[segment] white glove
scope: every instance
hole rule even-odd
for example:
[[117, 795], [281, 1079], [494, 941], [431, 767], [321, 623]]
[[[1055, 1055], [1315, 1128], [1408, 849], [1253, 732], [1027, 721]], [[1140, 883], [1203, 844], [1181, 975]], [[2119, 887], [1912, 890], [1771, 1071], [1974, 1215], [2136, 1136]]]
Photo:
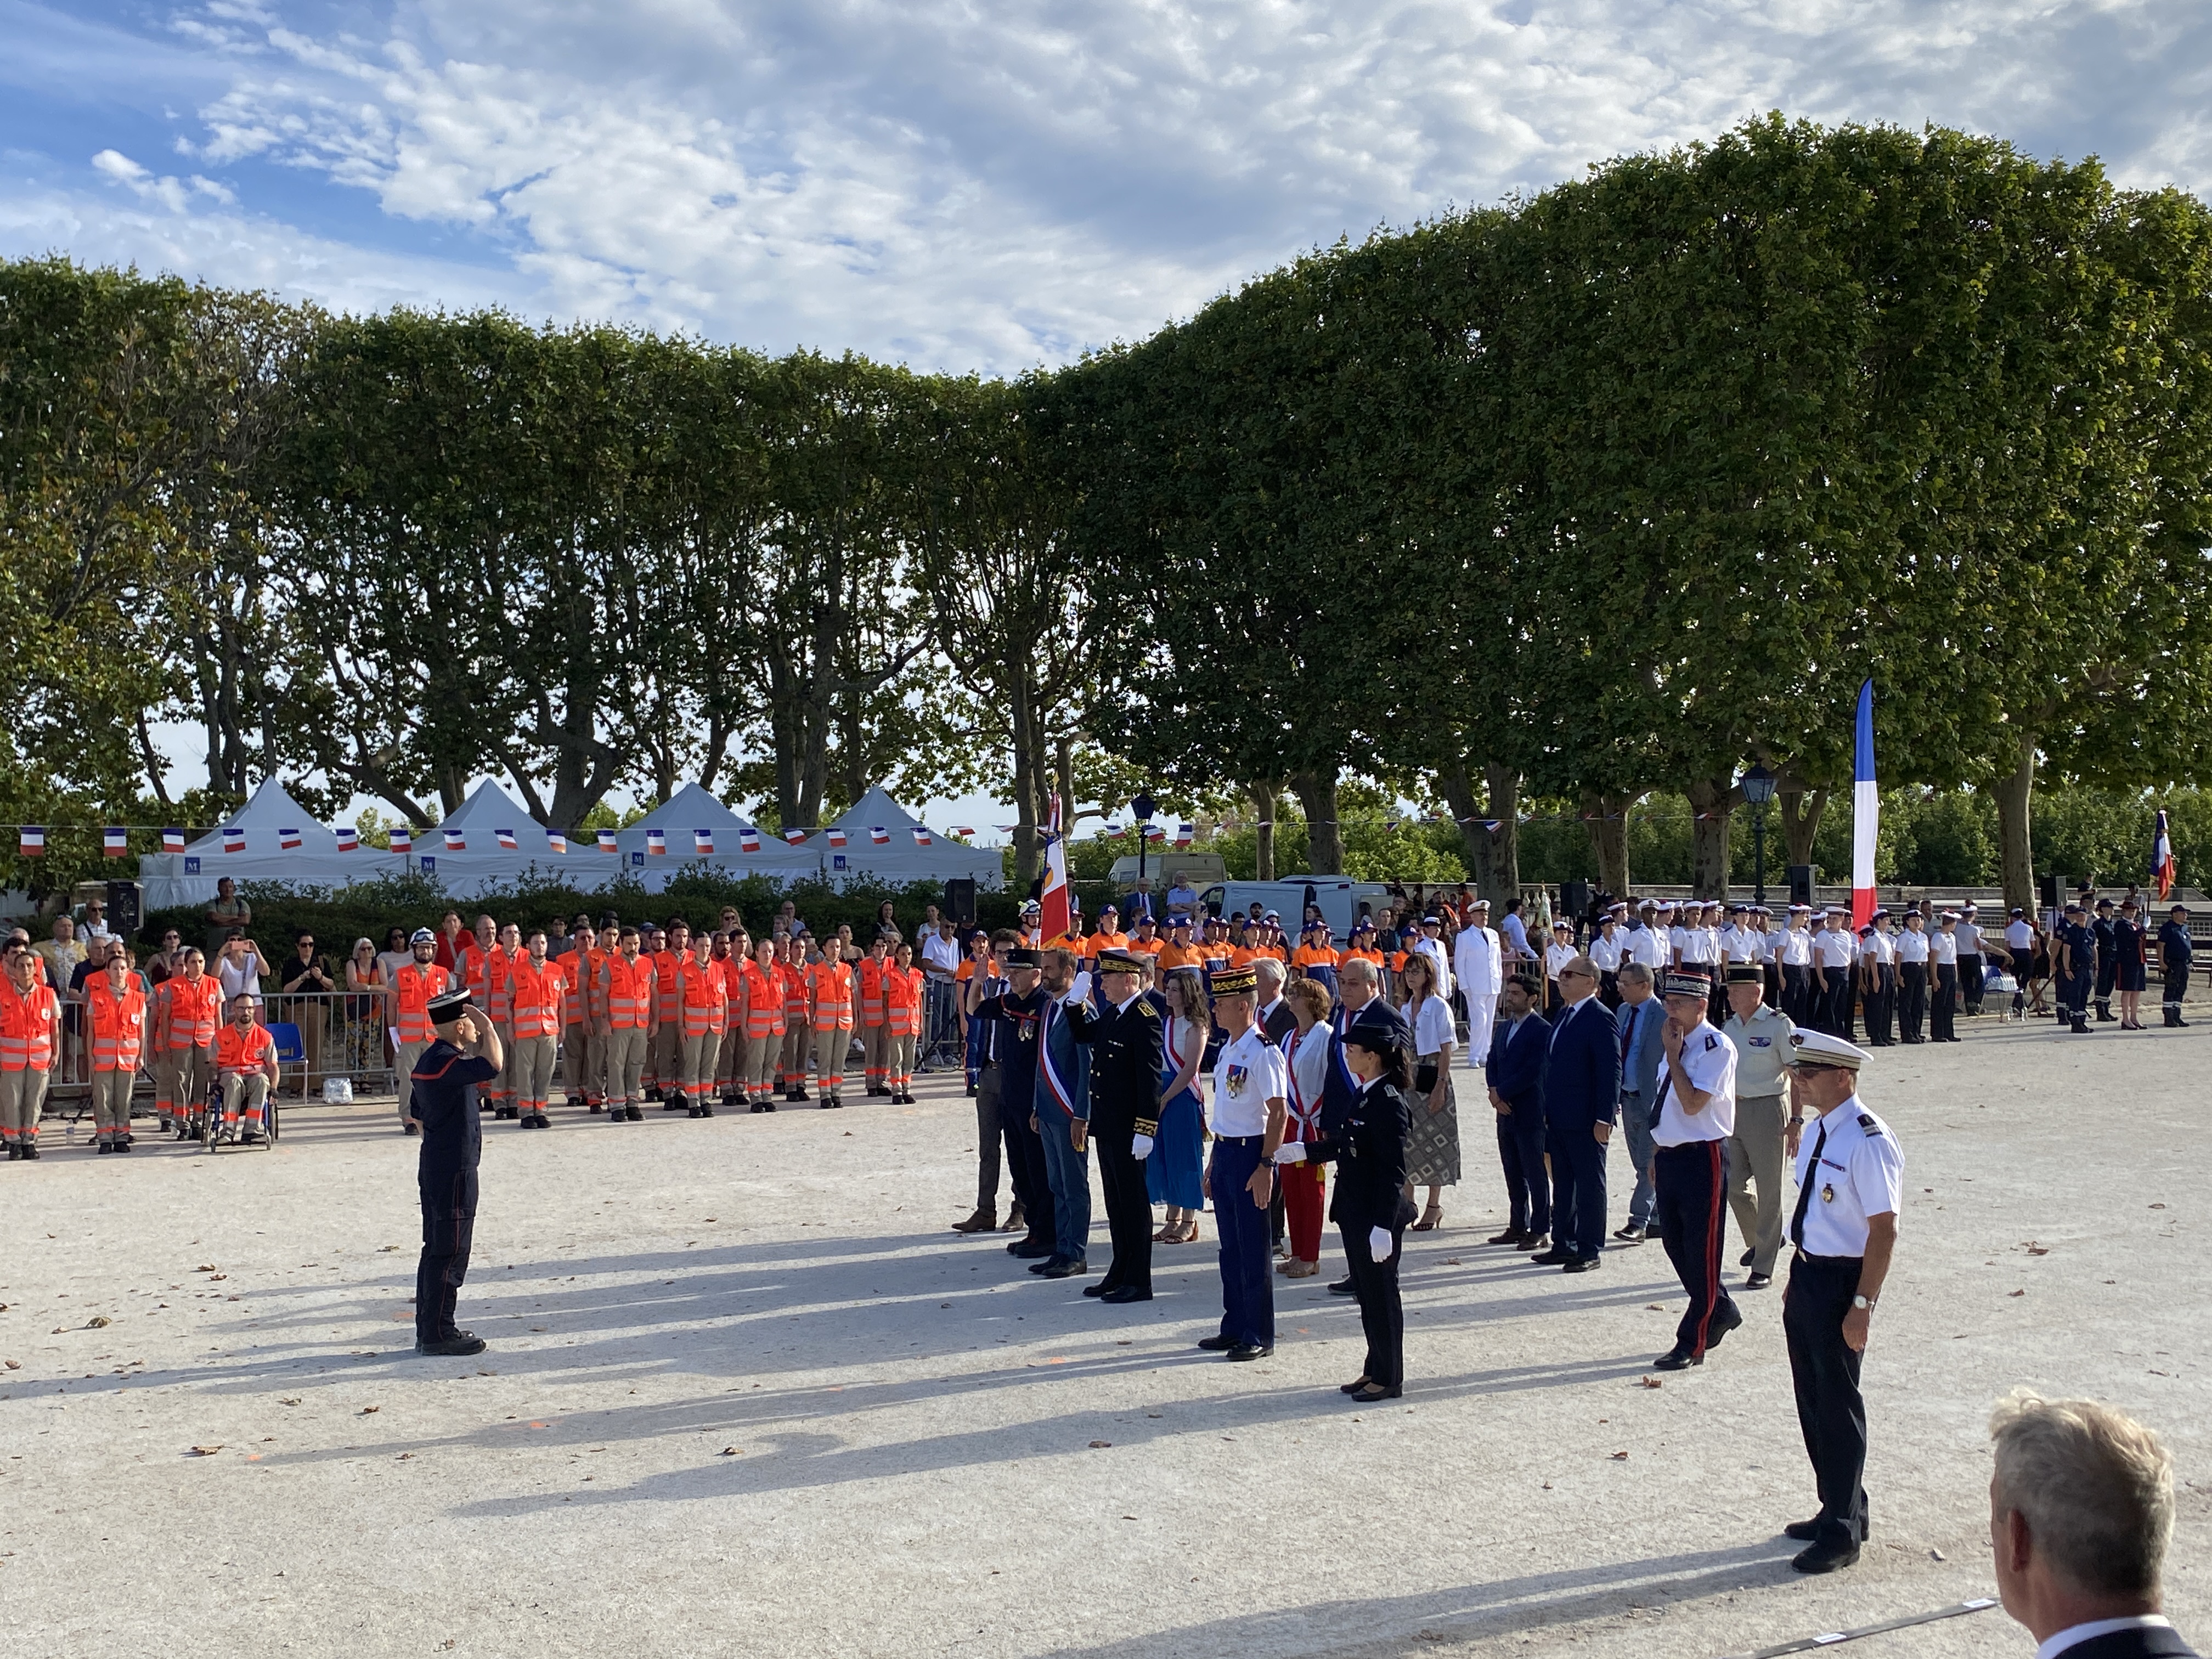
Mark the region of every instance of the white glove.
[[1286, 1165], [1304, 1162], [1306, 1156], [1305, 1146], [1300, 1142], [1285, 1142], [1279, 1145], [1273, 1156], [1273, 1161], [1279, 1165]]
[[1379, 1263], [1389, 1260], [1395, 1249], [1395, 1240], [1389, 1230], [1378, 1226], [1370, 1229], [1370, 1240], [1371, 1259]]
[[1140, 1133], [1133, 1135], [1132, 1145], [1132, 1155], [1134, 1159], [1140, 1162], [1147, 1158], [1155, 1144], [1153, 1137]]

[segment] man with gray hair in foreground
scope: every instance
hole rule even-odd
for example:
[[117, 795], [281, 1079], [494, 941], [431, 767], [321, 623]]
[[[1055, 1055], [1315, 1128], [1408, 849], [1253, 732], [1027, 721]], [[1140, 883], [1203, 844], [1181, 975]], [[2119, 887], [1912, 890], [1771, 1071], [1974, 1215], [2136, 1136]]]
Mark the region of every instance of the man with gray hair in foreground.
[[2192, 1659], [2197, 1653], [2161, 1614], [2161, 1571], [2172, 1527], [2174, 1502], [2171, 1456], [2153, 1432], [2118, 1411], [2090, 1401], [2048, 1401], [2023, 1388], [1998, 1403], [1990, 1421], [1996, 1462], [1991, 1481], [1991, 1539], [2000, 1596], [2005, 1610], [2038, 1639], [2037, 1659]]

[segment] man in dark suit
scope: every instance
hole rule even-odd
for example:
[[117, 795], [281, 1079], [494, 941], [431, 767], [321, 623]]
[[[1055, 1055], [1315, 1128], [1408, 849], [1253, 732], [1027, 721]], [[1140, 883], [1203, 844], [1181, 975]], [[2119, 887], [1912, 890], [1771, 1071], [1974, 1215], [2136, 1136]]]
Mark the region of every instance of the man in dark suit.
[[1261, 957], [1253, 964], [1257, 975], [1258, 1023], [1264, 1036], [1279, 1048], [1290, 1034], [1297, 1029], [1297, 1017], [1282, 995], [1287, 970], [1280, 961], [1272, 957]]
[[1143, 1166], [1158, 1135], [1164, 1027], [1158, 1006], [1142, 994], [1139, 963], [1127, 952], [1108, 949], [1098, 957], [1096, 1003], [1066, 1004], [1073, 1036], [1089, 1047], [1089, 1138], [1096, 1143], [1114, 1255], [1105, 1278], [1083, 1292], [1112, 1304], [1152, 1300], [1151, 1265], [1152, 1217]]
[[1539, 1253], [1549, 1249], [1551, 1221], [1550, 1188], [1543, 1162], [1545, 1142], [1545, 1075], [1552, 1028], [1533, 1012], [1541, 988], [1533, 976], [1517, 974], [1509, 978], [1498, 998], [1500, 1020], [1494, 1031], [1486, 1067], [1489, 1100], [1498, 1115], [1498, 1142], [1510, 1200], [1510, 1227], [1487, 1242]]
[[2094, 1401], [2048, 1401], [2021, 1389], [2000, 1402], [1992, 1415], [1991, 1534], [1999, 1596], [2006, 1611], [2029, 1631], [2043, 1659], [2195, 1659], [2197, 1652], [2162, 1614], [2162, 1565], [2171, 1540], [2174, 1507], [2172, 1457], [2154, 1433], [2123, 1413]]
[[1578, 955], [1561, 966], [1557, 977], [1565, 1005], [1554, 1018], [1547, 1055], [1543, 1087], [1546, 1147], [1550, 1156], [1554, 1247], [1531, 1260], [1574, 1273], [1593, 1270], [1601, 1262], [1607, 1209], [1605, 1155], [1619, 1114], [1621, 1075], [1619, 1031], [1613, 1015], [1598, 997], [1598, 973], [1589, 957]]

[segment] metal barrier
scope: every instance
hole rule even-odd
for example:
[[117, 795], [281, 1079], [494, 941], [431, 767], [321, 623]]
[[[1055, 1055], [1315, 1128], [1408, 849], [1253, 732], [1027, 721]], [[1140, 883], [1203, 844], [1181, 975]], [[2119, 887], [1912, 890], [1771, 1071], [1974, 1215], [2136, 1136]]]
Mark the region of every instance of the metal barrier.
[[[396, 1076], [388, 1042], [383, 996], [368, 994], [325, 993], [305, 994], [275, 994], [264, 997], [262, 1020], [265, 1025], [291, 1024], [301, 1033], [300, 1060], [279, 1063], [279, 1091], [297, 1091], [308, 1100], [320, 1099], [325, 1079], [346, 1078], [356, 1094], [391, 1094], [396, 1091]], [[82, 1003], [64, 1002], [64, 1042], [49, 1085], [50, 1109], [88, 1109], [91, 1071], [87, 1010]], [[154, 1087], [150, 1049], [140, 1067], [133, 1100], [150, 1103]]]

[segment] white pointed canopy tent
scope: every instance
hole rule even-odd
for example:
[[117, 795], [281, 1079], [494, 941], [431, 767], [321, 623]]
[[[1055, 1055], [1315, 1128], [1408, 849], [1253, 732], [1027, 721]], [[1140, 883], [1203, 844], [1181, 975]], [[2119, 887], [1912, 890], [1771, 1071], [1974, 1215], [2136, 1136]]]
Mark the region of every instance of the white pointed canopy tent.
[[165, 908], [212, 902], [224, 876], [240, 881], [279, 880], [301, 886], [337, 886], [380, 874], [397, 874], [406, 867], [405, 859], [373, 848], [340, 853], [335, 831], [313, 819], [275, 779], [263, 782], [242, 809], [215, 830], [187, 844], [183, 853], [141, 855], [138, 870], [148, 908]]

